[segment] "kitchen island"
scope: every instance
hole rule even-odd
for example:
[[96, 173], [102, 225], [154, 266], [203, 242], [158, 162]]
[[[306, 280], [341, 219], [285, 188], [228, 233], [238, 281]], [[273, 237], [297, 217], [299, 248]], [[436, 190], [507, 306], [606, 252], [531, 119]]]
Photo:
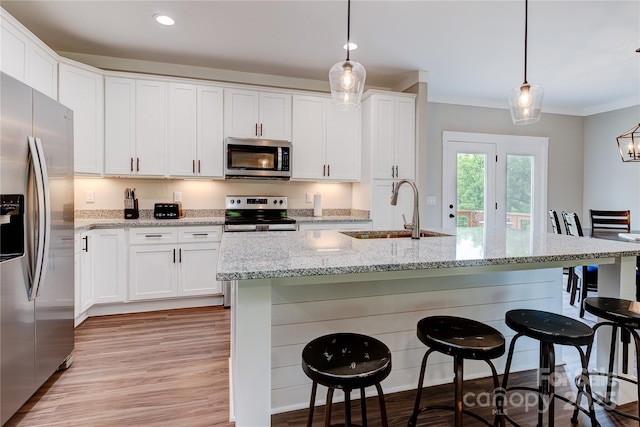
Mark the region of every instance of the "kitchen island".
[[[339, 331], [363, 333], [379, 338], [392, 349], [393, 372], [382, 384], [386, 393], [415, 388], [420, 362], [425, 349], [415, 336], [416, 323], [422, 317], [439, 314], [458, 315], [485, 322], [501, 331], [508, 340], [515, 334], [504, 324], [504, 312], [517, 308], [530, 308], [562, 312], [562, 267], [599, 263], [599, 295], [633, 299], [635, 294], [635, 257], [640, 254], [640, 245], [543, 233], [530, 235], [526, 232], [484, 233], [482, 229], [458, 229], [455, 236], [442, 235], [414, 240], [407, 238], [355, 238], [336, 231], [245, 233], [226, 233], [221, 243], [217, 280], [233, 280], [233, 303], [231, 349], [231, 412], [237, 426], [268, 426], [271, 414], [307, 407], [311, 384], [300, 368], [300, 353], [305, 344], [318, 336]], [[513, 370], [534, 369], [538, 362], [537, 343], [531, 341], [519, 346], [513, 364]], [[432, 359], [427, 386], [450, 381], [450, 361], [444, 356]], [[464, 378], [486, 377], [485, 367], [480, 364], [468, 364]], [[618, 402], [635, 400], [635, 395], [619, 394]], [[504, 356], [496, 361], [499, 371], [504, 368]], [[608, 346], [599, 340], [597, 357], [601, 359], [600, 349]], [[323, 403], [324, 395], [319, 391], [317, 404]], [[556, 360], [563, 360], [559, 350]]]

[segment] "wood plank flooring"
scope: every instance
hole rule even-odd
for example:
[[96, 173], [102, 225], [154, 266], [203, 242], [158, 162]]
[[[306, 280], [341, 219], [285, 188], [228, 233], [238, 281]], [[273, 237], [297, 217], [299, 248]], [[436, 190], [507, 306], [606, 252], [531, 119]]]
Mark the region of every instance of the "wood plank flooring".
[[[90, 318], [76, 329], [75, 362], [69, 370], [55, 374], [23, 407], [5, 426], [35, 427], [190, 426], [234, 426], [228, 420], [228, 372], [230, 311], [219, 307], [197, 308]], [[414, 391], [386, 395], [389, 426], [405, 426], [413, 405]], [[306, 424], [306, 409], [272, 416], [272, 426], [301, 426]], [[421, 415], [417, 425], [439, 427], [452, 426], [452, 413], [440, 411]], [[431, 404], [449, 404], [453, 394], [452, 386], [448, 384], [430, 388], [426, 391]], [[637, 422], [621, 419], [599, 410], [598, 419], [603, 427], [622, 426], [638, 426]], [[556, 401], [556, 426], [570, 426], [571, 409]], [[522, 426], [535, 426], [535, 409], [510, 412]], [[479, 393], [491, 387], [487, 379], [465, 381], [465, 391]], [[375, 399], [368, 399], [369, 426], [380, 426], [379, 410]], [[534, 372], [513, 374], [514, 383], [535, 385]], [[322, 425], [323, 407], [317, 407], [313, 425]], [[334, 422], [340, 422], [343, 404], [334, 405]], [[567, 372], [574, 373], [578, 359], [568, 358]], [[565, 303], [564, 313], [577, 318], [577, 310]], [[483, 425], [469, 417], [465, 417], [465, 426]], [[354, 421], [359, 420], [359, 407], [357, 401], [353, 407]], [[490, 417], [490, 408], [479, 408], [479, 415]], [[570, 391], [569, 385], [563, 385], [556, 390], [562, 394]], [[580, 425], [590, 425], [586, 417], [581, 415]], [[636, 411], [631, 404], [624, 408]]]

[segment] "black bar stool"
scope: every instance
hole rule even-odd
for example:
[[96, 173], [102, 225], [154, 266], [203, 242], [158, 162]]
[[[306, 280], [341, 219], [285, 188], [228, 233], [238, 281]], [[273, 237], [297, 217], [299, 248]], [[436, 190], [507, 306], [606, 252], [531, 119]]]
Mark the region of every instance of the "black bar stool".
[[[637, 380], [613, 373], [618, 328], [622, 332], [623, 353], [622, 370], [625, 375], [628, 371], [628, 346], [631, 335], [634, 339], [636, 354], [636, 367], [640, 370], [640, 338], [635, 330], [640, 328], [640, 303], [623, 299], [599, 297], [589, 297], [584, 300], [584, 307], [586, 311], [605, 320], [593, 326], [594, 333], [602, 326], [612, 326], [608, 372], [589, 372], [589, 375], [607, 376], [607, 384], [605, 396], [601, 397], [596, 394], [594, 398], [596, 402], [604, 406], [606, 410], [640, 422], [640, 385]], [[638, 416], [619, 410], [611, 405], [611, 393], [613, 378], [636, 384], [638, 399]], [[588, 360], [592, 350], [592, 344], [587, 349], [586, 356]]]
[[[415, 426], [420, 413], [432, 410], [454, 410], [455, 427], [462, 427], [463, 414], [469, 415], [489, 426], [493, 426], [493, 423], [468, 410], [463, 408], [463, 359], [484, 360], [491, 368], [494, 384], [494, 391], [500, 387], [497, 372], [493, 364], [490, 360], [501, 356], [505, 351], [505, 338], [499, 331], [485, 324], [472, 320], [458, 317], [446, 316], [433, 316], [421, 319], [417, 325], [417, 335], [421, 342], [430, 347], [423, 357], [413, 413], [408, 422], [409, 427]], [[454, 376], [455, 398], [453, 406], [439, 405], [420, 407], [424, 379], [428, 356], [435, 351], [454, 357]], [[502, 400], [500, 395], [497, 402], [497, 415], [502, 415]]]
[[[557, 398], [577, 407], [571, 422], [577, 424], [577, 411], [581, 410], [590, 416], [592, 427], [599, 425], [596, 419], [588, 371], [587, 357], [580, 346], [591, 346], [595, 337], [592, 329], [582, 322], [557, 314], [538, 310], [519, 309], [506, 312], [505, 323], [517, 333], [513, 338], [509, 348], [502, 387], [507, 392], [513, 390], [524, 390], [536, 392], [538, 396], [538, 427], [543, 427], [544, 400], [546, 396], [548, 403], [548, 427], [554, 427], [554, 399]], [[516, 341], [523, 336], [540, 341], [540, 383], [538, 388], [526, 387], [515, 387], [507, 388], [509, 373]], [[555, 353], [554, 344], [572, 346], [578, 350], [581, 359], [582, 371], [576, 403], [560, 395], [555, 395], [555, 386], [551, 380], [555, 371]], [[576, 405], [582, 395], [586, 395], [588, 402], [588, 411]], [[506, 414], [504, 418], [514, 425], [519, 425]]]
[[317, 387], [318, 383], [328, 387], [325, 411], [325, 427], [330, 427], [332, 401], [334, 389], [343, 389], [345, 396], [345, 427], [352, 426], [351, 421], [350, 392], [355, 389], [360, 389], [362, 417], [362, 427], [367, 427], [365, 388], [373, 385], [377, 388], [382, 422], [383, 427], [388, 427], [384, 396], [380, 383], [388, 376], [391, 370], [391, 354], [389, 348], [379, 340], [368, 336], [352, 333], [337, 333], [323, 336], [315, 339], [306, 345], [302, 353], [302, 368], [305, 373], [313, 382], [307, 423], [308, 427], [312, 425]]

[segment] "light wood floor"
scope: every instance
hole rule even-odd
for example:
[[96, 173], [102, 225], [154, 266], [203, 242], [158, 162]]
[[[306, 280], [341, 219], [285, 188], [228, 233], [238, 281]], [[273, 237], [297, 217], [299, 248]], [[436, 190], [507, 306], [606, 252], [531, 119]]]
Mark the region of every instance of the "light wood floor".
[[[38, 427], [66, 426], [70, 427], [157, 426], [179, 427], [220, 426], [234, 426], [228, 420], [228, 372], [230, 311], [219, 307], [198, 308], [90, 318], [76, 329], [75, 362], [69, 370], [54, 375], [5, 426]], [[414, 391], [386, 395], [389, 426], [405, 426], [413, 405]], [[272, 426], [300, 426], [306, 423], [306, 410], [272, 415]], [[437, 427], [452, 426], [452, 418], [449, 412], [437, 412], [421, 415], [418, 424]], [[449, 404], [453, 394], [451, 384], [427, 389], [432, 404]], [[617, 419], [600, 410], [597, 417], [603, 427], [622, 426], [638, 426], [637, 422]], [[571, 411], [558, 401], [556, 405], [556, 426], [570, 426]], [[521, 426], [535, 426], [535, 411], [512, 413]], [[376, 400], [368, 402], [369, 426], [381, 426]], [[480, 392], [489, 388], [489, 380], [465, 381], [465, 391]], [[515, 383], [535, 385], [534, 373], [517, 373], [511, 377]], [[314, 425], [322, 425], [323, 407], [317, 407]], [[577, 318], [577, 311], [566, 302], [564, 308], [565, 314]], [[337, 404], [334, 410], [334, 422], [340, 422], [342, 404]], [[574, 372], [577, 359], [568, 358], [567, 371]], [[481, 424], [465, 416], [465, 426], [471, 427]], [[359, 419], [359, 406], [354, 405], [354, 417]], [[581, 415], [580, 425], [590, 425], [587, 419]], [[488, 409], [483, 409], [479, 415], [488, 416]], [[566, 387], [557, 390], [563, 392], [570, 390]]]

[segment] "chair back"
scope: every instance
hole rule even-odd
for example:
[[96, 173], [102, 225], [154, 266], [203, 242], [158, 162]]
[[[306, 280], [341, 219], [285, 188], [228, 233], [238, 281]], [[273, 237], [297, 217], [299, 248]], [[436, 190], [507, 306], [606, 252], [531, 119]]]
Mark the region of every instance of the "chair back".
[[554, 210], [550, 210], [548, 211], [551, 222], [551, 224], [554, 234], [562, 234], [562, 233], [558, 216], [556, 211]]
[[563, 210], [562, 214], [567, 234], [573, 236], [583, 236], [583, 232], [578, 216], [575, 212], [564, 212]]
[[591, 229], [591, 234], [599, 232], [624, 232], [629, 233], [631, 229], [630, 216], [630, 211], [628, 210], [613, 211], [607, 210], [594, 210], [590, 209]]

